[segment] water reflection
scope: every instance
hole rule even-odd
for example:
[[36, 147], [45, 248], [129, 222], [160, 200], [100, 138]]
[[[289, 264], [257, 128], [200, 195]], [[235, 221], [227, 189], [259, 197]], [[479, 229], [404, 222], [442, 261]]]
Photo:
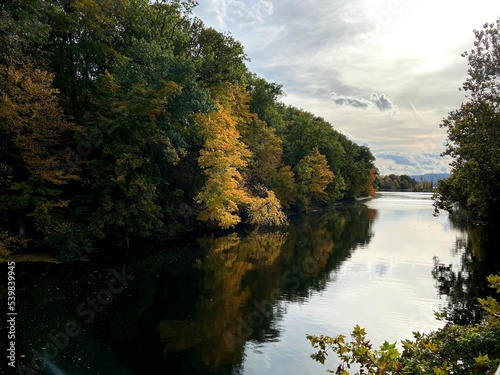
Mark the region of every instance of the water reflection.
[[[372, 237], [371, 226], [376, 216], [375, 211], [361, 204], [357, 204], [298, 218], [289, 226], [273, 230], [258, 229], [245, 232], [227, 233], [223, 236], [211, 236], [164, 244], [156, 254], [138, 259], [130, 259], [118, 265], [104, 259], [83, 263], [57, 264], [19, 264], [18, 304], [20, 313], [18, 324], [20, 333], [17, 341], [20, 365], [25, 366], [25, 374], [34, 369], [37, 355], [44, 355], [64, 374], [162, 374], [166, 371], [187, 374], [226, 374], [238, 372], [244, 360], [245, 347], [249, 342], [266, 343], [279, 341], [283, 331], [282, 324], [286, 311], [286, 303], [293, 301], [306, 302], [312, 294], [324, 289], [342, 263], [348, 259], [356, 248], [367, 245]], [[134, 276], [123, 292], [108, 300], [101, 295], [102, 305], [93, 301], [108, 284], [109, 274], [118, 269]], [[74, 322], [80, 332], [54, 355], [46, 350], [49, 337], [64, 329], [68, 322]]]
[[245, 278], [251, 270], [257, 269], [262, 270], [271, 267], [276, 261], [280, 254], [281, 249], [287, 238], [287, 233], [279, 232], [271, 232], [263, 233], [256, 230], [241, 238], [237, 233], [217, 238], [212, 237], [199, 239], [198, 244], [207, 251], [206, 255], [203, 260], [195, 262], [194, 269], [201, 271], [203, 280], [201, 289], [196, 297], [196, 310], [192, 318], [188, 320], [162, 320], [157, 327], [166, 352], [182, 350], [193, 347], [197, 348], [197, 357], [205, 365], [211, 368], [219, 367], [222, 362], [231, 358], [232, 353], [241, 351], [246, 339], [251, 335], [253, 330], [242, 318], [245, 308], [252, 296], [252, 290], [245, 282]]
[[450, 221], [452, 226], [462, 232], [462, 236], [457, 238], [452, 251], [461, 261], [457, 264], [443, 263], [439, 258], [435, 256], [432, 275], [436, 280], [439, 295], [446, 300], [441, 312], [446, 313], [448, 321], [459, 324], [474, 323], [479, 322], [483, 316], [483, 312], [476, 299], [481, 298], [494, 294], [494, 290], [489, 287], [486, 279], [489, 274], [497, 274], [500, 267], [500, 257], [497, 250], [500, 239], [498, 233], [493, 233], [485, 227], [474, 226], [463, 222], [458, 215], [450, 215]]
[[[381, 337], [391, 330], [399, 331], [408, 319], [421, 319], [411, 303], [399, 307], [396, 303], [415, 298], [427, 316], [428, 297], [418, 293], [429, 286], [431, 297], [435, 290], [429, 276], [433, 252], [431, 245], [447, 250], [457, 228], [445, 218], [433, 221], [429, 195], [410, 206], [405, 197], [390, 196], [364, 204], [356, 204], [294, 218], [290, 226], [272, 230], [258, 229], [190, 239], [163, 244], [152, 255], [127, 260], [118, 265], [102, 259], [86, 263], [57, 265], [19, 264], [20, 277], [18, 286], [19, 316], [19, 362], [30, 366], [33, 350], [41, 353], [50, 333], [57, 333], [69, 322], [75, 322], [82, 330], [51, 361], [65, 374], [209, 374], [262, 373], [262, 361], [274, 362], [271, 368], [291, 362], [306, 365], [299, 373], [313, 373], [305, 333], [346, 333], [359, 319], [372, 314], [367, 308], [382, 307], [369, 323], [381, 328]], [[448, 266], [451, 260], [441, 255], [436, 261], [433, 273], [440, 293], [449, 297], [448, 309], [451, 316], [465, 321], [473, 303], [466, 293], [482, 293], [485, 283], [477, 284], [496, 265], [484, 252], [485, 246], [475, 230], [461, 227], [462, 233], [452, 250], [461, 257], [460, 267]], [[123, 268], [134, 277], [126, 289], [95, 314], [93, 321], [87, 324], [88, 315], [79, 314], [78, 306], [106, 287], [111, 271]], [[269, 347], [274, 345], [284, 350], [270, 359]], [[392, 327], [383, 326], [387, 311], [396, 312], [391, 315]], [[422, 326], [428, 326], [428, 320], [422, 320]], [[312, 328], [324, 331], [305, 331]]]
[[[321, 290], [330, 278], [331, 271], [339, 266], [357, 246], [367, 244], [371, 235], [370, 226], [375, 217], [375, 212], [362, 205], [357, 205], [330, 212], [325, 212], [296, 219], [294, 225], [274, 231], [254, 230], [248, 233], [233, 233], [227, 236], [202, 238], [197, 240], [197, 244], [205, 250], [204, 257], [197, 260], [192, 268], [201, 272], [201, 287], [192, 298], [196, 303], [196, 310], [189, 320], [170, 319], [166, 317], [159, 322], [158, 327], [165, 354], [172, 361], [171, 366], [178, 368], [177, 355], [190, 354], [189, 364], [215, 373], [227, 371], [226, 364], [241, 362], [245, 345], [248, 341], [261, 342], [278, 341], [281, 331], [278, 326], [285, 312], [282, 301], [294, 301], [307, 299], [312, 292]], [[168, 297], [174, 304], [178, 296], [173, 293]], [[183, 365], [179, 370], [187, 371]]]

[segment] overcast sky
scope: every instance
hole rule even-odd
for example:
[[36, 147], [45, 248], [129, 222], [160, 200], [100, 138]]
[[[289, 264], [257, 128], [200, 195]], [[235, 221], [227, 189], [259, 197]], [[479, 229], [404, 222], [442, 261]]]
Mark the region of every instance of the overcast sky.
[[369, 146], [376, 158], [376, 165], [382, 174], [416, 174], [448, 171], [448, 161], [438, 155], [444, 150], [445, 132], [439, 125], [449, 111], [459, 106], [465, 98], [458, 89], [467, 77], [467, 63], [460, 53], [473, 48], [473, 30], [500, 17], [500, 0], [457, 1], [445, 0], [432, 1], [428, 0], [307, 0], [199, 0], [199, 5], [194, 12], [205, 24], [223, 32], [229, 32], [244, 45], [246, 53], [250, 58], [249, 69], [268, 81], [282, 84], [286, 95], [284, 102], [321, 116], [358, 143]]

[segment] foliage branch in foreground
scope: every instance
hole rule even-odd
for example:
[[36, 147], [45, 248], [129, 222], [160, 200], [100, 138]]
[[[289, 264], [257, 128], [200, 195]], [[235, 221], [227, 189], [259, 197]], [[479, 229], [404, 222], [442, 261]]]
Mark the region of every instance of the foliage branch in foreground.
[[[317, 352], [311, 355], [314, 360], [323, 364], [330, 353], [335, 353], [340, 363], [335, 370], [327, 370], [327, 372], [342, 375], [350, 375], [352, 369], [354, 374], [373, 374], [380, 375], [403, 374], [433, 374], [437, 375], [452, 374], [493, 374], [500, 362], [500, 305], [496, 299], [492, 297], [484, 299], [477, 299], [487, 314], [484, 321], [478, 324], [461, 326], [455, 324], [447, 323], [443, 328], [427, 334], [414, 332], [414, 340], [402, 340], [402, 353], [398, 349], [394, 343], [385, 342], [376, 350], [367, 338], [365, 330], [358, 325], [352, 331], [350, 340], [342, 334], [335, 337], [307, 335], [308, 339]], [[492, 275], [488, 277], [489, 284], [500, 293], [500, 275]], [[438, 319], [441, 315], [437, 313]]]

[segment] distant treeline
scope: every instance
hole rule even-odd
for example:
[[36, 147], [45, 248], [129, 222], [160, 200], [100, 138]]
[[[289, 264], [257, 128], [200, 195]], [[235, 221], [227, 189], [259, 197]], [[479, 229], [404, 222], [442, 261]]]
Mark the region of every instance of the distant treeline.
[[190, 13], [196, 1], [100, 0], [41, 0], [11, 1], [3, 1], [0, 10], [0, 255], [36, 249], [48, 250], [61, 257], [78, 257], [87, 250], [115, 245], [132, 245], [152, 236], [167, 236], [197, 227], [230, 228], [243, 221], [252, 225], [279, 225], [285, 223], [289, 213], [328, 205], [340, 200], [373, 194], [375, 177], [374, 158], [368, 148], [355, 144], [320, 117], [282, 103], [283, 92], [281, 86], [258, 77], [247, 69], [243, 46], [229, 35], [207, 27]]
[[429, 192], [433, 191], [435, 186], [433, 181], [429, 181], [422, 178], [418, 181], [408, 175], [401, 175], [389, 174], [391, 175], [377, 176], [375, 183], [376, 188], [381, 191], [418, 191]]

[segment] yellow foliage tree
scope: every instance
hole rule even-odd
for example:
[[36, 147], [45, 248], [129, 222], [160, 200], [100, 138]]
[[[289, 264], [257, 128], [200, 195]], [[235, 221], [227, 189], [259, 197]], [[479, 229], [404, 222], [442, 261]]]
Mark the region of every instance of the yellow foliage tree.
[[302, 159], [300, 161], [295, 168], [295, 172], [297, 177], [297, 192], [299, 200], [303, 203], [306, 208], [310, 205], [311, 200], [321, 201], [325, 201], [328, 196], [325, 190], [328, 185], [332, 182], [335, 176], [329, 167], [325, 156], [319, 152], [318, 148], [316, 146], [311, 152]]
[[266, 190], [267, 196], [263, 198], [259, 197], [255, 197], [250, 201], [249, 214], [249, 223], [257, 225], [282, 225], [288, 222], [285, 214], [283, 213], [280, 201], [276, 196], [273, 191]]
[[198, 203], [202, 203], [204, 207], [198, 216], [200, 221], [212, 221], [222, 228], [232, 227], [241, 221], [239, 214], [239, 205], [250, 202], [250, 198], [245, 188], [241, 170], [247, 166], [247, 160], [251, 155], [246, 145], [240, 141], [240, 135], [236, 127], [239, 121], [244, 121], [248, 119], [244, 102], [247, 98], [246, 92], [237, 86], [229, 86], [214, 88], [214, 93], [217, 111], [206, 115], [198, 115], [197, 120], [200, 135], [205, 139], [198, 161], [199, 165], [203, 170], [206, 177], [206, 182], [203, 189], [196, 198]]
[[254, 117], [248, 110], [249, 95], [245, 89], [238, 85], [227, 85], [217, 87], [212, 90], [217, 110], [214, 114], [198, 115], [197, 120], [200, 135], [205, 139], [198, 161], [199, 165], [203, 170], [206, 178], [205, 186], [197, 196], [197, 202], [203, 204], [203, 208], [197, 218], [202, 221], [214, 222], [221, 228], [233, 227], [241, 221], [240, 210], [244, 205], [249, 210], [250, 223], [264, 225], [279, 225], [286, 222], [286, 217], [282, 211], [280, 202], [272, 191], [265, 191], [268, 195], [264, 198], [252, 196], [246, 186], [246, 182], [242, 173], [252, 155], [248, 147], [241, 140], [241, 135], [237, 128], [238, 124], [250, 124]]
[[59, 105], [58, 90], [52, 87], [52, 77], [48, 72], [35, 69], [29, 66], [19, 68], [0, 66], [0, 88], [2, 92], [0, 99], [0, 117], [1, 127], [5, 132], [6, 138], [15, 149], [9, 152], [9, 158], [20, 157], [28, 173], [29, 177], [59, 185], [64, 184], [69, 180], [78, 178], [66, 167], [58, 168], [65, 161], [64, 142], [64, 137], [80, 130], [78, 126], [65, 120], [62, 110]]
[[70, 203], [62, 195], [61, 186], [79, 178], [75, 167], [68, 163], [65, 149], [70, 143], [75, 132], [81, 131], [78, 126], [66, 120], [62, 109], [59, 104], [58, 90], [52, 87], [52, 75], [45, 71], [37, 69], [27, 63], [16, 66], [0, 65], [0, 129], [3, 139], [0, 145], [0, 210], [4, 216], [0, 221], [3, 228], [0, 232], [0, 253], [4, 255], [24, 248], [37, 233], [45, 238], [54, 233], [64, 231], [69, 225], [58, 212]]

